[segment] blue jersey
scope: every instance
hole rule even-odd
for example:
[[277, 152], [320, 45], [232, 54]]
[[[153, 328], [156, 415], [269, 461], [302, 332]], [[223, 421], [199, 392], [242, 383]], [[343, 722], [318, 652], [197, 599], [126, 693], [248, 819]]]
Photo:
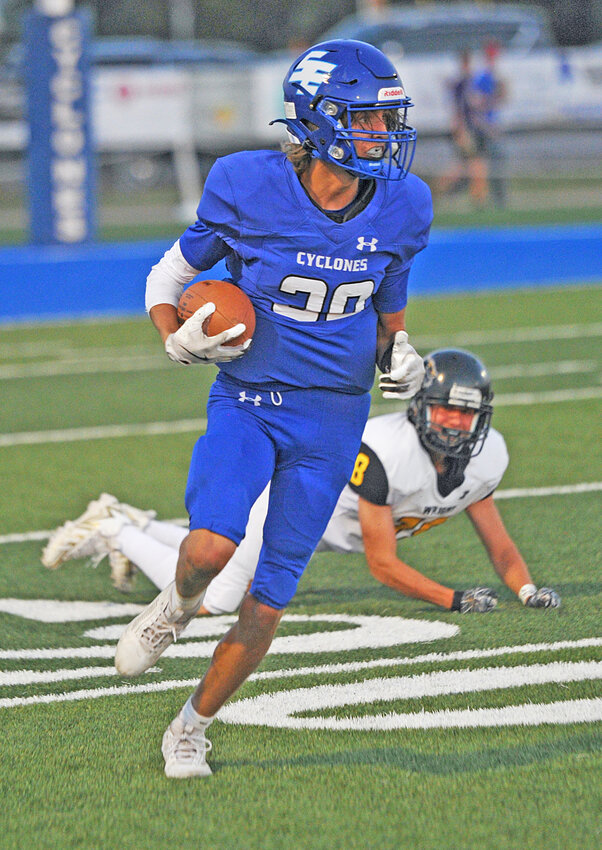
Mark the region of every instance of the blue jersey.
[[482, 102], [479, 110], [481, 117], [481, 123], [484, 119], [488, 124], [496, 124], [499, 118], [499, 113], [497, 106], [499, 95], [500, 84], [494, 74], [490, 69], [485, 69], [475, 75], [473, 82], [473, 89], [482, 97]]
[[198, 209], [198, 221], [179, 238], [182, 254], [191, 266], [205, 271], [225, 256], [232, 280], [251, 298], [256, 314], [256, 328], [252, 345], [244, 357], [219, 365], [222, 372], [244, 385], [271, 390], [305, 387], [324, 388], [350, 393], [364, 393], [372, 387], [374, 377], [377, 312], [391, 313], [402, 310], [407, 302], [407, 276], [415, 254], [426, 246], [432, 215], [430, 191], [420, 179], [411, 174], [398, 184], [378, 180], [373, 198], [357, 216], [341, 224], [335, 223], [309, 199], [285, 154], [273, 151], [246, 151], [218, 159], [210, 171]]

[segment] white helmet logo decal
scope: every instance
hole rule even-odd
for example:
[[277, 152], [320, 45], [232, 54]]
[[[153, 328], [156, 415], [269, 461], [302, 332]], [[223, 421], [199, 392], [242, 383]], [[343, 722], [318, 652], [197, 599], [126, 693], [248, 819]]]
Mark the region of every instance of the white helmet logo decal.
[[380, 89], [378, 93], [378, 101], [397, 100], [405, 98], [405, 92], [401, 86], [397, 86], [393, 87], [384, 88]]
[[482, 403], [482, 392], [477, 388], [465, 387], [454, 383], [451, 388], [449, 394], [449, 404], [453, 406], [464, 406], [470, 408], [478, 409]]
[[311, 95], [315, 95], [319, 87], [336, 67], [336, 64], [325, 61], [321, 61], [321, 57], [325, 56], [328, 51], [314, 50], [303, 57], [289, 77], [289, 82], [298, 84]]

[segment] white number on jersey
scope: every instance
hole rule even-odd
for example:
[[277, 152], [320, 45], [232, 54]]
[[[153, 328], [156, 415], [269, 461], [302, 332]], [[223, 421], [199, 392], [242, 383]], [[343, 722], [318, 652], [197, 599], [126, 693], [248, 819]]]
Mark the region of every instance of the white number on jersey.
[[[305, 307], [298, 307], [282, 304], [273, 304], [273, 312], [301, 322], [314, 322], [318, 320], [323, 311], [328, 294], [328, 286], [324, 280], [290, 275], [283, 280], [279, 288], [282, 292], [307, 295]], [[330, 307], [326, 315], [326, 320], [334, 320], [362, 311], [368, 299], [372, 294], [374, 289], [374, 281], [370, 280], [349, 282], [339, 284], [334, 291], [330, 303]], [[344, 313], [349, 302], [354, 302], [352, 313]]]

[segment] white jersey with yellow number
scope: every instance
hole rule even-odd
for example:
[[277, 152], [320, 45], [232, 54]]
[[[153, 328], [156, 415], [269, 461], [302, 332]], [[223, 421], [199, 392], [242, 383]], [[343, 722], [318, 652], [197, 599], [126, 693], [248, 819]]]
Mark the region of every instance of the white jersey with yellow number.
[[[362, 446], [367, 451], [359, 453], [352, 479], [353, 486], [361, 492], [370, 464], [379, 467], [379, 499], [391, 507], [398, 538], [404, 538], [426, 530], [465, 510], [469, 505], [489, 495], [498, 485], [508, 464], [508, 455], [503, 438], [496, 430], [490, 429], [481, 453], [470, 461], [465, 470], [463, 483], [444, 498], [437, 489], [437, 475], [429, 455], [422, 447], [414, 427], [407, 419], [406, 414], [397, 412], [370, 419], [365, 427]], [[253, 577], [262, 543], [262, 534], [269, 498], [269, 485], [253, 506], [243, 540], [226, 566], [210, 584], [205, 594], [204, 605], [211, 613], [218, 614], [233, 611], [238, 607]], [[358, 514], [358, 493], [348, 484], [341, 495], [317, 551], [362, 552], [363, 544]], [[370, 501], [374, 501], [370, 493], [361, 494]]]
[[[464, 472], [464, 481], [445, 497], [439, 492], [437, 474], [429, 455], [423, 448], [413, 425], [409, 422], [405, 413], [398, 412], [372, 418], [367, 422], [363, 437], [363, 447], [370, 450], [360, 452], [351, 481], [354, 487], [347, 485], [342, 493], [317, 551], [330, 550], [346, 552], [363, 552], [363, 543], [358, 514], [358, 492], [370, 501], [391, 506], [398, 540], [424, 531], [463, 511], [472, 504], [488, 496], [498, 485], [508, 465], [508, 454], [503, 437], [494, 429], [490, 428], [481, 452], [470, 460]], [[362, 482], [367, 476], [370, 463], [380, 464], [381, 498], [377, 501], [362, 491]]]

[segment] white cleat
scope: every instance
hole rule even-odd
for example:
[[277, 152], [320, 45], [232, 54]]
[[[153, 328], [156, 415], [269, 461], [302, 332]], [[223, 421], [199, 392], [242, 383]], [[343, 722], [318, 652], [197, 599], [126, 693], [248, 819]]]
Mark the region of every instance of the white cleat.
[[179, 715], [172, 722], [165, 732], [162, 741], [162, 751], [165, 762], [165, 775], [171, 778], [184, 778], [206, 776], [212, 775], [212, 770], [205, 759], [212, 746], [210, 741], [206, 739], [204, 732], [190, 725], [184, 725]]
[[130, 524], [144, 530], [151, 520], [156, 519], [156, 511], [153, 510], [145, 511], [123, 502], [119, 502], [112, 508], [113, 512], [124, 516]]
[[[137, 570], [135, 565], [124, 555], [116, 548], [111, 548], [108, 553], [108, 558], [111, 571], [111, 580], [114, 587], [123, 593], [130, 593], [132, 590]], [[106, 542], [111, 545], [110, 539]]]
[[107, 493], [102, 493], [98, 500], [91, 501], [82, 515], [75, 520], [67, 522], [52, 533], [41, 555], [42, 564], [49, 569], [56, 569], [68, 560], [96, 555], [94, 543], [91, 538], [101, 520], [112, 517], [111, 509], [119, 504], [117, 498]]
[[111, 568], [111, 576], [114, 586], [122, 592], [129, 592], [132, 588], [136, 568], [120, 551], [113, 539], [124, 525], [129, 523], [143, 530], [156, 515], [156, 511], [144, 511], [127, 504], [119, 502], [115, 496], [103, 492], [98, 499], [90, 502], [84, 513], [74, 521], [69, 521], [52, 533], [41, 557], [43, 565], [50, 569], [56, 569], [67, 560], [90, 557], [92, 566], [96, 566], [108, 554]]
[[[124, 594], [132, 591], [137, 570], [136, 565], [122, 553], [114, 540], [111, 540], [111, 533], [109, 528], [100, 528], [106, 538], [109, 531], [106, 543], [110, 548], [108, 558], [111, 570], [111, 579], [114, 587]], [[142, 530], [146, 528], [151, 520], [155, 519], [157, 512], [153, 510], [145, 511], [123, 502], [120, 502], [110, 508], [112, 516], [123, 524], [129, 524]]]
[[118, 643], [115, 656], [115, 667], [122, 676], [138, 676], [152, 666], [168, 646], [177, 639], [196, 613], [196, 610], [188, 613], [179, 608], [173, 608], [171, 602], [171, 592], [175, 582], [171, 582], [125, 629]]

